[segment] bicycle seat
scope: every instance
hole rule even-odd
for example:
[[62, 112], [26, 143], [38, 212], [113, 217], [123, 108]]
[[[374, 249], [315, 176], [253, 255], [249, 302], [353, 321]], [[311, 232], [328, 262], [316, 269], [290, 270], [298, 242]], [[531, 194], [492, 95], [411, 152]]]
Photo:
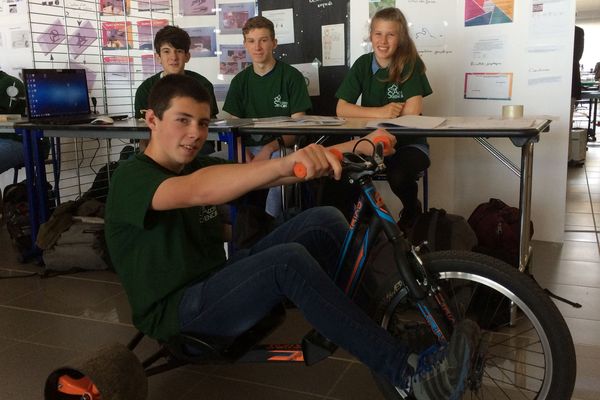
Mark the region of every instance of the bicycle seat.
[[[167, 363], [171, 368], [188, 363], [195, 364], [218, 363], [233, 363], [249, 351], [283, 322], [285, 315], [285, 309], [283, 304], [278, 304], [264, 317], [252, 327], [239, 336], [235, 337], [198, 335], [193, 333], [182, 333], [166, 343], [161, 343], [161, 350], [144, 362], [144, 366], [148, 367], [156, 360], [162, 357], [167, 358]], [[160, 370], [154, 371], [152, 367], [146, 370], [148, 377], [165, 369], [159, 365]]]

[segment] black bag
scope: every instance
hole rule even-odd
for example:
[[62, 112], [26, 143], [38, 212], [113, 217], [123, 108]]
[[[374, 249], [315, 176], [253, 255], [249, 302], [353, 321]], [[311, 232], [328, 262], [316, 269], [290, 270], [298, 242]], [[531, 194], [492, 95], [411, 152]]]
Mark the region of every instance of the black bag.
[[107, 165], [102, 166], [96, 175], [91, 187], [83, 194], [82, 198], [87, 199], [96, 199], [102, 202], [106, 202], [109, 186], [109, 181], [112, 175], [119, 165], [119, 163], [115, 161], [108, 163]]
[[430, 251], [451, 250], [472, 250], [477, 244], [477, 237], [463, 216], [449, 214], [443, 209], [432, 208], [419, 216], [408, 237], [409, 241], [414, 245], [419, 245], [427, 240], [427, 247]]
[[[478, 240], [478, 244], [474, 249], [474, 251], [489, 255], [504, 261], [513, 266], [518, 268], [520, 235], [520, 227], [519, 212], [518, 208], [509, 206], [502, 201], [498, 199], [491, 198], [488, 202], [478, 205], [469, 218], [468, 221], [475, 232]], [[530, 239], [533, 234], [533, 223], [530, 221]]]
[[20, 254], [24, 254], [32, 246], [31, 237], [31, 228], [29, 220], [29, 214], [27, 188], [25, 181], [9, 185], [4, 189], [3, 198], [3, 218], [6, 222], [8, 232], [14, 247]]

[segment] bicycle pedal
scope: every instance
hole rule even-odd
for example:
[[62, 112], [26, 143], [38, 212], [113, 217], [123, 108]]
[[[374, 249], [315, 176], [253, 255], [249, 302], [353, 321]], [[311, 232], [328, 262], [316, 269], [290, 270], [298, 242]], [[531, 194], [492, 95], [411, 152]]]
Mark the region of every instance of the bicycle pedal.
[[302, 348], [305, 364], [308, 366], [312, 365], [332, 355], [337, 349], [337, 345], [326, 338], [315, 330], [312, 330], [306, 334], [302, 340]]

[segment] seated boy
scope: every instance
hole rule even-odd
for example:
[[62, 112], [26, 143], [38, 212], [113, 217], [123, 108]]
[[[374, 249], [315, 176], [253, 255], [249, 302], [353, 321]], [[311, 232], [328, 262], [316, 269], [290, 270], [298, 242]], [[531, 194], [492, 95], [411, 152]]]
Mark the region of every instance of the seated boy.
[[[164, 76], [171, 74], [183, 74], [191, 77], [200, 83], [200, 85], [206, 89], [210, 95], [210, 117], [215, 119], [219, 111], [214, 93], [214, 88], [211, 82], [203, 76], [195, 72], [191, 71], [185, 69], [185, 64], [189, 61], [191, 56], [190, 52], [191, 40], [189, 34], [184, 30], [175, 26], [168, 25], [160, 29], [156, 34], [154, 40], [154, 47], [157, 58], [163, 68], [162, 71], [146, 79], [136, 90], [134, 107], [135, 113], [135, 118], [143, 118], [143, 110], [147, 109], [149, 93], [153, 85]], [[211, 144], [201, 150], [201, 154], [211, 154], [214, 150], [214, 146]], [[143, 149], [148, 142], [142, 141], [140, 145]]]
[[[257, 16], [247, 20], [242, 29], [245, 50], [252, 60], [252, 64], [241, 71], [232, 79], [223, 107], [225, 111], [238, 118], [259, 118], [283, 116], [288, 117], [299, 117], [305, 114], [312, 107], [306, 83], [302, 73], [292, 66], [274, 58], [273, 52], [277, 46], [274, 24], [268, 19], [263, 16]], [[244, 144], [254, 160], [263, 160], [279, 156], [280, 146], [276, 136], [270, 135], [253, 135], [243, 137]], [[265, 212], [274, 217], [279, 217], [283, 209], [281, 188], [272, 188], [268, 193], [265, 203]], [[292, 147], [296, 141], [296, 135], [283, 135], [281, 139], [286, 147]]]
[[[343, 216], [335, 208], [321, 207], [310, 209], [280, 226], [249, 249], [237, 253], [228, 261], [225, 256], [221, 228], [215, 205], [226, 203], [256, 188], [298, 182], [293, 173], [294, 164], [301, 163], [307, 168], [306, 180], [332, 174], [340, 179], [341, 167], [336, 157], [321, 146], [312, 144], [286, 157], [236, 165], [212, 157], [195, 158], [207, 137], [210, 114], [210, 96], [193, 78], [176, 74], [164, 77], [152, 89], [145, 118], [151, 130], [150, 142], [145, 152], [123, 163], [113, 176], [106, 208], [106, 239], [112, 261], [129, 299], [135, 326], [151, 337], [167, 342], [181, 332], [210, 336], [234, 337], [246, 331], [284, 299], [288, 298], [301, 310], [307, 320], [325, 337], [349, 351], [373, 370], [404, 390], [414, 391], [420, 399], [432, 398], [418, 394], [434, 385], [450, 396], [437, 398], [457, 398], [463, 389], [474, 346], [470, 337], [475, 334], [476, 324], [457, 324], [450, 345], [419, 361], [430, 370], [425, 377], [415, 363], [408, 364], [409, 352], [406, 346], [376, 324], [333, 283], [331, 277], [348, 226]], [[335, 146], [342, 151], [352, 150], [355, 141]], [[393, 143], [394, 138], [385, 131], [377, 131], [368, 136], [387, 135]], [[370, 152], [370, 146], [363, 142], [358, 147]]]

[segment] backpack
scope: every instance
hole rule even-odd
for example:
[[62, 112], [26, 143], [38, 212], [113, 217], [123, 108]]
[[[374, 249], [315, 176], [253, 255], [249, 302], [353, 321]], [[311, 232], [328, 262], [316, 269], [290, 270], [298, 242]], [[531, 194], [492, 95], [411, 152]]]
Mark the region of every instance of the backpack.
[[95, 199], [91, 200], [80, 199], [80, 200], [66, 202], [57, 207], [48, 221], [40, 226], [36, 243], [39, 248], [43, 250], [43, 259], [46, 271], [68, 271], [73, 269], [88, 270], [100, 270], [110, 268], [110, 262], [104, 238], [104, 221], [102, 217], [104, 213], [104, 204]]
[[[473, 250], [502, 260], [515, 267], [518, 267], [520, 235], [520, 221], [518, 208], [509, 206], [499, 199], [491, 198], [488, 202], [478, 205], [468, 219], [469, 224], [473, 228], [478, 240], [478, 244]], [[530, 220], [530, 239], [533, 234], [533, 224]]]
[[477, 244], [477, 237], [463, 216], [448, 213], [443, 209], [430, 208], [429, 210], [418, 217], [408, 236], [408, 240], [414, 245], [419, 245], [426, 241], [428, 250], [432, 251], [449, 250], [472, 250]]
[[29, 218], [28, 197], [26, 183], [25, 181], [9, 185], [4, 189], [3, 198], [3, 218], [6, 222], [7, 229], [14, 248], [21, 254], [25, 254], [32, 246], [31, 237], [31, 230]]

